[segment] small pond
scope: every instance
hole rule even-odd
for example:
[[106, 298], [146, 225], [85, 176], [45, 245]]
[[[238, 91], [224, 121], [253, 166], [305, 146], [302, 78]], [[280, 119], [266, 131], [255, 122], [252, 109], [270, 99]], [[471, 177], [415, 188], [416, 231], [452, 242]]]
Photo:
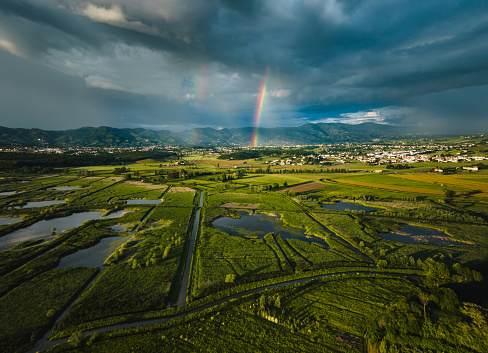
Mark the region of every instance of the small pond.
[[[99, 219], [104, 212], [93, 211], [91, 212], [86, 212], [76, 213], [69, 216], [46, 220], [39, 221], [28, 227], [16, 230], [4, 236], [0, 237], [0, 249], [4, 249], [11, 246], [28, 240], [45, 239], [49, 240], [66, 230], [78, 227], [87, 220]], [[110, 214], [109, 216], [102, 218], [118, 218], [129, 211], [122, 210]], [[56, 235], [52, 235], [52, 228], [56, 228]]]
[[379, 209], [374, 207], [365, 206], [359, 203], [343, 202], [338, 202], [334, 204], [322, 204], [321, 207], [327, 209], [335, 210], [340, 211], [344, 211], [347, 209], [351, 211], [365, 211], [365, 212], [377, 210]]
[[125, 229], [131, 224], [125, 223], [127, 224], [119, 224], [111, 226], [110, 229], [114, 232], [129, 232]]
[[0, 196], [8, 196], [13, 194], [16, 192], [10, 191], [8, 192], [0, 192]]
[[324, 239], [315, 236], [305, 235], [306, 229], [300, 228], [288, 227], [281, 222], [279, 216], [273, 216], [261, 214], [251, 214], [240, 212], [238, 214], [241, 218], [223, 217], [218, 218], [212, 222], [213, 227], [228, 233], [234, 236], [247, 237], [257, 236], [264, 239], [264, 235], [272, 232], [281, 234], [284, 239], [296, 239], [311, 243], [315, 242], [328, 248], [328, 245]]
[[116, 237], [102, 238], [99, 243], [89, 248], [79, 250], [72, 254], [64, 257], [60, 259], [60, 262], [57, 268], [63, 268], [79, 266], [94, 267], [101, 267], [106, 259], [121, 245], [129, 239], [129, 236], [118, 236]]
[[465, 243], [453, 240], [450, 236], [443, 231], [435, 229], [416, 226], [408, 225], [404, 225], [401, 229], [388, 233], [382, 233], [381, 235], [383, 239], [406, 244], [427, 243], [431, 245], [441, 246], [462, 245], [468, 245]]
[[21, 218], [23, 217], [0, 217], [0, 225], [5, 225], [17, 222], [23, 219]]
[[[66, 200], [51, 200], [49, 201], [42, 201], [28, 202], [21, 208], [35, 208], [49, 206], [59, 204], [66, 202]], [[19, 209], [22, 207], [18, 206], [15, 206], [14, 209]]]
[[46, 189], [48, 190], [65, 191], [73, 190], [82, 189], [82, 187], [74, 186], [65, 186], [63, 187], [54, 187]]
[[128, 199], [130, 200], [126, 200], [127, 204], [131, 204], [129, 205], [136, 204], [151, 204], [156, 205], [162, 202], [161, 201], [160, 199], [155, 200], [141, 199]]

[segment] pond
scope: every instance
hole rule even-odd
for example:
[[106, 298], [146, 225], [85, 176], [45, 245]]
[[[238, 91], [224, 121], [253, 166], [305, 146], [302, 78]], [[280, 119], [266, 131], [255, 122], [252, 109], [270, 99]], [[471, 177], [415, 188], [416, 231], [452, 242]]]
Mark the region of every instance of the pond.
[[298, 239], [310, 243], [314, 242], [326, 246], [328, 249], [328, 245], [324, 239], [309, 235], [305, 235], [306, 230], [302, 228], [296, 228], [287, 226], [282, 223], [279, 216], [273, 216], [261, 214], [250, 214], [242, 212], [237, 213], [241, 218], [223, 217], [218, 218], [211, 223], [216, 228], [235, 236], [246, 237], [255, 237], [264, 238], [264, 235], [272, 232], [280, 234], [284, 239]]
[[[13, 245], [29, 240], [44, 239], [48, 240], [52, 239], [57, 235], [66, 230], [78, 227], [87, 220], [99, 219], [104, 212], [94, 211], [90, 212], [75, 213], [69, 216], [46, 220], [39, 221], [28, 227], [16, 230], [4, 236], [0, 237], [0, 249], [4, 249]], [[119, 217], [128, 212], [123, 210], [115, 212], [104, 218], [114, 218]], [[52, 228], [56, 228], [56, 235], [52, 235]]]
[[408, 225], [404, 225], [401, 229], [388, 233], [382, 233], [381, 235], [383, 239], [406, 244], [427, 243], [431, 245], [441, 246], [464, 245], [468, 245], [462, 242], [453, 240], [450, 236], [443, 231], [435, 229], [416, 226]]
[[106, 259], [121, 245], [129, 239], [129, 236], [115, 236], [117, 237], [102, 238], [99, 243], [89, 248], [79, 250], [72, 254], [64, 257], [60, 259], [60, 262], [57, 268], [63, 268], [79, 266], [94, 267], [101, 267]]
[[0, 196], [7, 196], [11, 195], [15, 193], [14, 191], [10, 191], [8, 192], [0, 192]]
[[0, 217], [0, 225], [5, 225], [17, 222], [23, 219], [21, 218], [23, 217]]
[[344, 211], [347, 209], [351, 211], [364, 211], [366, 212], [371, 211], [378, 210], [378, 208], [366, 206], [359, 203], [343, 202], [338, 202], [334, 204], [322, 204], [321, 207], [327, 209], [335, 210], [340, 211]]
[[130, 225], [126, 223], [127, 224], [119, 224], [111, 226], [110, 229], [114, 232], [127, 232], [126, 228]]
[[48, 190], [65, 191], [73, 190], [82, 189], [82, 187], [74, 186], [65, 186], [63, 187], [54, 187], [46, 189]]
[[160, 203], [161, 203], [162, 200], [158, 199], [157, 200], [139, 199], [128, 199], [130, 200], [126, 200], [126, 203], [130, 205], [135, 204], [151, 204], [156, 205]]
[[[28, 202], [23, 206], [22, 207], [23, 208], [33, 208], [49, 206], [59, 204], [66, 202], [66, 200], [51, 200], [49, 201], [44, 201]], [[14, 209], [18, 209], [22, 208], [19, 206], [15, 206]]]

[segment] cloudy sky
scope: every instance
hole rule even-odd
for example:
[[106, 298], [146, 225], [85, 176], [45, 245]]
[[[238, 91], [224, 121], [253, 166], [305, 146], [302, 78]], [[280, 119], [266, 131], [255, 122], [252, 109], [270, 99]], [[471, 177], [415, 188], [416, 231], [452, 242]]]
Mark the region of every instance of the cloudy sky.
[[261, 126], [296, 126], [311, 122], [343, 122], [352, 124], [368, 122], [467, 132], [488, 132], [488, 0], [421, 0], [151, 0], [0, 0], [0, 125], [11, 127], [32, 127], [48, 129], [64, 129], [90, 126], [137, 127], [178, 130], [194, 127], [238, 127], [255, 125], [255, 112], [261, 85], [269, 71], [261, 118]]

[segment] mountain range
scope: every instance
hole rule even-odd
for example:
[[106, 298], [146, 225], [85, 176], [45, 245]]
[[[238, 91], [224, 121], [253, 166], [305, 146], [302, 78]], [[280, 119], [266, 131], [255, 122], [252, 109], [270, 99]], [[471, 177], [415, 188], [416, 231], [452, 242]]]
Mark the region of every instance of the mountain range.
[[[253, 135], [254, 127], [216, 129], [210, 128], [196, 128], [179, 132], [164, 130], [157, 131], [139, 128], [116, 128], [103, 126], [101, 127], [86, 127], [69, 130], [47, 130], [0, 127], [0, 147], [47, 147], [56, 148], [79, 147], [138, 147], [158, 145], [163, 146], [250, 146]], [[428, 135], [403, 127], [380, 124], [368, 123], [353, 125], [337, 123], [310, 123], [297, 127], [258, 128], [258, 146], [275, 146], [344, 143], [349, 142], [368, 142], [389, 139], [394, 139]]]

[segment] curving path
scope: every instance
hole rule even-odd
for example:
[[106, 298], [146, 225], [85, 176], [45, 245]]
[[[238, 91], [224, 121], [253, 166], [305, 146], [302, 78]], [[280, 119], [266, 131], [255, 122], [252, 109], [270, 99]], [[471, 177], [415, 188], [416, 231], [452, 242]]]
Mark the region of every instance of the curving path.
[[[94, 282], [100, 275], [104, 270], [106, 266], [101, 266], [99, 272], [89, 281], [85, 285], [81, 290], [77, 296], [71, 301], [67, 307], [56, 320], [53, 326], [43, 337], [37, 344], [37, 347], [36, 347], [27, 352], [30, 353], [34, 353], [40, 350], [44, 350], [50, 347], [54, 345], [47, 339], [52, 333], [52, 331], [57, 324], [61, 321], [68, 312], [85, 292], [88, 291]], [[128, 232], [128, 239], [134, 234], [141, 228], [157, 206], [153, 206], [147, 213], [143, 218], [136, 229], [132, 232]], [[46, 346], [47, 348], [42, 348]]]
[[[362, 271], [351, 271], [349, 272], [341, 272], [330, 274], [319, 275], [268, 285], [253, 289], [244, 291], [215, 301], [176, 315], [152, 319], [141, 320], [133, 322], [108, 326], [84, 331], [84, 333], [105, 333], [121, 329], [125, 329], [162, 323], [194, 314], [238, 298], [257, 293], [270, 289], [331, 277], [349, 275], [363, 275], [367, 276], [376, 275], [398, 277], [412, 277], [412, 275], [392, 272], [384, 273], [380, 272]], [[203, 204], [203, 192], [200, 192], [199, 206], [196, 213], [193, 225], [190, 243], [179, 295], [177, 303], [179, 307], [186, 305], [186, 300], [189, 288], [189, 280], [191, 273], [191, 265], [194, 246], [199, 226], [201, 208]], [[47, 339], [52, 332], [51, 330], [38, 343], [37, 347], [28, 352], [31, 353], [46, 350], [58, 344], [62, 344], [67, 342], [68, 338], [51, 341]], [[374, 268], [376, 267], [373, 260], [332, 232], [314, 217], [306, 210], [297, 203], [297, 206], [303, 210], [310, 218], [332, 234], [331, 235], [346, 246], [366, 257], [370, 260]], [[146, 219], [152, 212], [151, 209], [141, 222], [138, 228], [143, 224]], [[69, 309], [55, 322], [57, 323], [65, 314]], [[76, 300], [74, 300], [70, 306], [71, 307]], [[89, 288], [90, 284], [84, 288]]]
[[[84, 331], [84, 333], [106, 333], [118, 330], [163, 323], [173, 320], [186, 317], [192, 314], [200, 312], [227, 302], [233, 299], [237, 299], [249, 295], [261, 292], [266, 290], [315, 280], [319, 280], [325, 278], [340, 276], [357, 275], [372, 276], [411, 277], [415, 277], [417, 276], [400, 273], [388, 272], [388, 273], [364, 271], [349, 271], [322, 275], [318, 275], [269, 285], [241, 292], [215, 301], [176, 315], [158, 318], [142, 320], [123, 324], [118, 324]], [[46, 350], [59, 344], [63, 344], [67, 342], [69, 338], [64, 338], [55, 341], [41, 340], [36, 348], [32, 349], [29, 353], [32, 353]]]

